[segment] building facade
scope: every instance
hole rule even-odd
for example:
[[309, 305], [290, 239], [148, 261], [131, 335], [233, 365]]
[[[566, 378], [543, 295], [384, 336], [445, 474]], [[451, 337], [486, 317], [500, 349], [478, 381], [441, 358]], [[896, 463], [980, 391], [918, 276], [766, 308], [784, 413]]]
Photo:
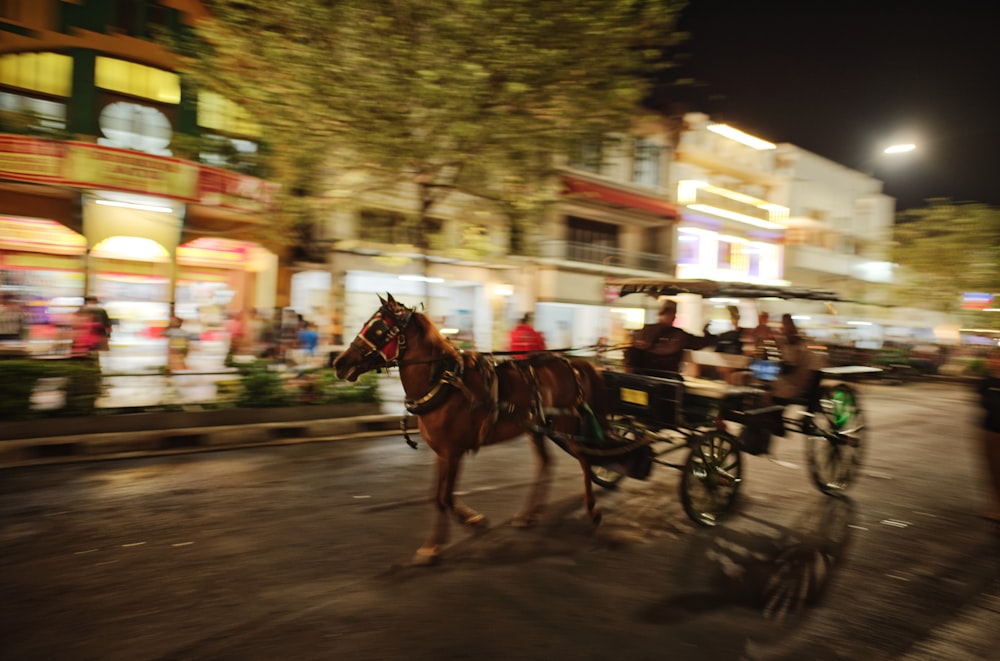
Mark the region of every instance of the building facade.
[[115, 336], [121, 342], [157, 334], [173, 312], [189, 320], [191, 329], [219, 323], [224, 313], [275, 305], [277, 255], [253, 239], [256, 228], [267, 223], [276, 193], [276, 186], [247, 172], [260, 137], [259, 131], [237, 106], [216, 95], [199, 93], [176, 73], [176, 57], [152, 39], [156, 30], [182, 30], [202, 11], [197, 2], [151, 2], [10, 0], [0, 18], [0, 225], [0, 263], [3, 290], [40, 308], [64, 309], [86, 294], [97, 295], [118, 324]]

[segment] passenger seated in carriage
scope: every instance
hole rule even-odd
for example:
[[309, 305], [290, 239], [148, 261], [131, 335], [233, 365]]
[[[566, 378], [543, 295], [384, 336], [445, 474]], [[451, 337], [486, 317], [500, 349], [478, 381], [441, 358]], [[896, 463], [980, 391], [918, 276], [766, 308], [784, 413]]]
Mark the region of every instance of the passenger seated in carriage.
[[810, 348], [807, 339], [799, 333], [791, 314], [785, 313], [781, 320], [781, 334], [775, 337], [780, 355], [780, 371], [769, 388], [775, 401], [780, 403], [810, 398], [819, 382], [819, 370], [826, 366], [825, 356]]
[[693, 335], [673, 325], [676, 318], [677, 302], [668, 298], [661, 306], [657, 323], [648, 324], [633, 334], [632, 343], [624, 352], [625, 366], [629, 372], [654, 376], [664, 376], [670, 373], [679, 373], [683, 354], [686, 349], [696, 350], [714, 345], [717, 338], [708, 332], [706, 324], [703, 337]]

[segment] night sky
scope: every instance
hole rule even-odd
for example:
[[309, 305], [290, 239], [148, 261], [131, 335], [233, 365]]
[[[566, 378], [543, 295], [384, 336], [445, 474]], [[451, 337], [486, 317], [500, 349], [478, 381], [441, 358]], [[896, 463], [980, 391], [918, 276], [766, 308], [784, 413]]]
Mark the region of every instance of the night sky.
[[[691, 0], [678, 26], [691, 34], [691, 40], [678, 51], [679, 74], [693, 78], [698, 84], [677, 95], [689, 110], [701, 110], [720, 120], [775, 143], [788, 142], [859, 170], [871, 171], [885, 183], [885, 192], [897, 198], [897, 210], [922, 206], [925, 198], [946, 197], [958, 201], [978, 201], [1000, 206], [1000, 134], [997, 102], [1000, 90], [1000, 3], [983, 0], [832, 2], [825, 0]], [[920, 151], [894, 158], [877, 155], [884, 145], [914, 141]]]

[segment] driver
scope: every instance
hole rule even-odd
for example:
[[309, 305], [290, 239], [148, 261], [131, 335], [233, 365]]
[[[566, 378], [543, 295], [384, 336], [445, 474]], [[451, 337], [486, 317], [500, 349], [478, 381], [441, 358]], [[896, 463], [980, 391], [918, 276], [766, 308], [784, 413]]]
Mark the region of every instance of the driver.
[[684, 350], [689, 349], [697, 350], [715, 344], [716, 337], [709, 333], [707, 323], [701, 337], [693, 335], [674, 325], [676, 318], [677, 302], [668, 298], [661, 306], [658, 317], [658, 322], [646, 325], [633, 334], [632, 345], [626, 349], [624, 355], [626, 367], [633, 373], [657, 376], [662, 376], [664, 372], [678, 373]]

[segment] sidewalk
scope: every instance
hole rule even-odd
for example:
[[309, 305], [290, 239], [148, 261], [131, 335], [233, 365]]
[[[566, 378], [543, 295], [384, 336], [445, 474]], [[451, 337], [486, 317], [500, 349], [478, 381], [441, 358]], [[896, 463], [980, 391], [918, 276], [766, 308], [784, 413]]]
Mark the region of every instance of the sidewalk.
[[[403, 403], [404, 395], [398, 377], [385, 375], [379, 379], [380, 403], [361, 403], [268, 408], [114, 414], [84, 418], [48, 419], [8, 423], [6, 440], [0, 439], [0, 468], [206, 451], [317, 441], [324, 441], [399, 433], [401, 421], [407, 416]], [[147, 379], [142, 386], [125, 388], [115, 395], [115, 406], [122, 406], [121, 396], [136, 401], [164, 397], [157, 389], [165, 382], [154, 377], [136, 376], [123, 379]], [[410, 424], [412, 434], [416, 424]]]

